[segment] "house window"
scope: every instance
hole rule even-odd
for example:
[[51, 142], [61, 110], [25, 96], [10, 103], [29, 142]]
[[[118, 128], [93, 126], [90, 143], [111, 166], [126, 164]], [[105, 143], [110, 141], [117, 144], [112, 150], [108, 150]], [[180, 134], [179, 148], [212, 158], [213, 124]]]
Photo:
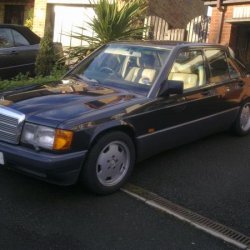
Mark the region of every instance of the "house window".
[[24, 5], [5, 5], [4, 19], [4, 23], [9, 24], [16, 24], [23, 25], [24, 21]]

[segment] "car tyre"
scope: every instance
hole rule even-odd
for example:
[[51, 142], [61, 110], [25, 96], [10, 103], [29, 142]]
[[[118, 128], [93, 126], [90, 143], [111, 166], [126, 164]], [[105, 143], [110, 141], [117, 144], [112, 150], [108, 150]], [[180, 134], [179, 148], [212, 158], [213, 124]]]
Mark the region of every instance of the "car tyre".
[[243, 136], [249, 134], [250, 130], [250, 100], [246, 100], [241, 107], [238, 115], [233, 128], [235, 133], [240, 136]]
[[106, 134], [99, 138], [90, 150], [86, 161], [82, 169], [80, 176], [80, 181], [91, 191], [97, 194], [108, 194], [112, 193], [116, 191], [126, 182], [130, 175], [132, 171], [135, 161], [135, 149], [134, 144], [131, 138], [126, 134], [122, 132], [118, 131], [114, 131]]

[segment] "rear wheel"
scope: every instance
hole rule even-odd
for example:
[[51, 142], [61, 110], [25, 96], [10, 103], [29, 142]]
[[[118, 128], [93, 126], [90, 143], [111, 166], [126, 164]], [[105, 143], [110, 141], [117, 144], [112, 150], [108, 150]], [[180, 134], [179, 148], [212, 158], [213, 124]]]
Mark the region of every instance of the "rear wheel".
[[235, 133], [241, 136], [247, 135], [250, 131], [250, 100], [249, 100], [243, 104], [240, 109], [240, 111], [238, 115], [237, 119], [234, 126]]
[[110, 133], [105, 134], [103, 137], [99, 138], [92, 148], [91, 148], [87, 159], [83, 167], [80, 177], [81, 180], [87, 188], [94, 192], [98, 194], [108, 194], [113, 192], [119, 189], [126, 181], [130, 175], [132, 171], [135, 160], [135, 152], [134, 145], [130, 137], [126, 134], [122, 132], [115, 131]]

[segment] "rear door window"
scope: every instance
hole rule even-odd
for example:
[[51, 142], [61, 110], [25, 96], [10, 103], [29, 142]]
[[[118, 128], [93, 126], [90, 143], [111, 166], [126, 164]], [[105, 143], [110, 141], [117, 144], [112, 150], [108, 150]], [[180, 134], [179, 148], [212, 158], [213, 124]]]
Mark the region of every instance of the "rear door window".
[[240, 72], [237, 68], [235, 64], [231, 58], [228, 58], [228, 62], [229, 70], [230, 78], [235, 79], [239, 78], [241, 77]]
[[229, 80], [230, 80], [229, 71], [226, 54], [225, 55], [225, 51], [218, 49], [208, 49], [210, 50], [205, 50], [205, 54], [209, 65], [210, 74], [209, 81], [211, 83], [216, 83], [223, 82]]
[[26, 46], [30, 45], [27, 39], [21, 34], [15, 30], [12, 30], [15, 44], [15, 46]]

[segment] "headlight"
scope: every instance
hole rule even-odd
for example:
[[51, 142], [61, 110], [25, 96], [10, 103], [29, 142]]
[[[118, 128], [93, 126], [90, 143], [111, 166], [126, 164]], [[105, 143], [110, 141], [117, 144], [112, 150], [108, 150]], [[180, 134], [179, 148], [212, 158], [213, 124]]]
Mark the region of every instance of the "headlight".
[[41, 147], [42, 148], [54, 150], [65, 150], [70, 148], [73, 136], [73, 132], [65, 130], [49, 128], [49, 127], [42, 126], [29, 123], [25, 123], [22, 134], [21, 141], [24, 143], [30, 144], [37, 148]]

